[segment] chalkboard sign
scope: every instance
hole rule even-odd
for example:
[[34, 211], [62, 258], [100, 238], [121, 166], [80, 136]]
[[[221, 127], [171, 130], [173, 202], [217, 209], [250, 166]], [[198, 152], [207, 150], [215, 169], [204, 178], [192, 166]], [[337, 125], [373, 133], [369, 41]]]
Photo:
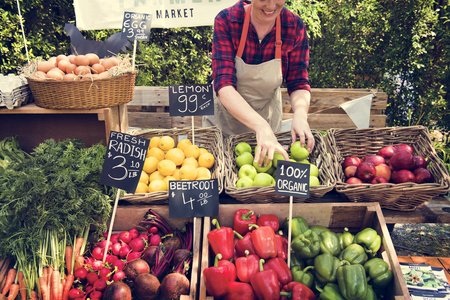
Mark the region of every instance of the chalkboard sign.
[[147, 139], [119, 132], [111, 131], [105, 159], [100, 180], [100, 184], [118, 188], [126, 191], [130, 193], [134, 193], [138, 184], [145, 160], [150, 141]]
[[189, 116], [210, 115], [214, 115], [214, 111], [213, 88], [212, 84], [204, 85], [206, 84], [201, 84], [197, 85], [169, 85], [169, 92], [170, 116]]
[[185, 180], [179, 181], [169, 181], [169, 218], [201, 217], [210, 216], [218, 216], [219, 203], [218, 182], [217, 178], [209, 180], [199, 180], [189, 181]]
[[151, 25], [152, 18], [150, 14], [146, 14], [130, 12], [124, 12], [124, 16], [123, 21], [121, 38], [123, 39], [143, 41], [149, 41], [150, 37], [150, 33]]
[[278, 160], [277, 168], [276, 181], [276, 186], [275, 193], [277, 194], [289, 196], [305, 198], [309, 198], [309, 188], [310, 166], [309, 164], [298, 163], [290, 161]]

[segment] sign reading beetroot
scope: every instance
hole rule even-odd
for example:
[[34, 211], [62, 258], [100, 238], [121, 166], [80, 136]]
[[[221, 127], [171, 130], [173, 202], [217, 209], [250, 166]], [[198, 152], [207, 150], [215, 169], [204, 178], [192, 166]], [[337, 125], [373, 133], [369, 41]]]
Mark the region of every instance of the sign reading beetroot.
[[298, 163], [290, 161], [278, 160], [276, 179], [275, 192], [277, 194], [288, 196], [298, 197], [305, 198], [309, 198], [310, 172], [310, 165], [308, 164]]

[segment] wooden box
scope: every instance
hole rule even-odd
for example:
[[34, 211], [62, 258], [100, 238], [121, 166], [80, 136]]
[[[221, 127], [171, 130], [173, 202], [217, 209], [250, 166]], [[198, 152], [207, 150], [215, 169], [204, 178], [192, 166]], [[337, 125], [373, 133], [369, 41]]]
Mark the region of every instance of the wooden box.
[[[325, 226], [336, 232], [342, 232], [346, 226], [350, 232], [355, 233], [367, 227], [374, 228], [382, 238], [382, 246], [377, 254], [388, 263], [394, 275], [393, 283], [388, 287], [387, 294], [389, 299], [404, 300], [410, 299], [407, 287], [402, 274], [397, 256], [379, 204], [375, 203], [293, 203], [293, 217], [301, 216], [305, 219], [309, 226], [316, 225]], [[242, 205], [238, 204], [222, 205], [219, 206], [219, 214], [216, 218], [218, 219], [221, 226], [233, 227], [233, 218], [235, 211], [241, 208], [245, 208], [253, 210], [257, 215], [264, 214], [274, 214], [278, 216], [281, 226], [289, 215], [289, 203], [283, 204], [260, 204]], [[199, 300], [213, 300], [213, 298], [207, 295], [206, 289], [203, 277], [203, 270], [211, 265], [213, 261], [206, 236], [211, 230], [211, 220], [214, 218], [205, 217], [204, 222], [202, 248], [202, 252]]]
[[193, 244], [192, 248], [193, 258], [190, 271], [190, 292], [188, 296], [181, 296], [181, 300], [194, 300], [198, 299], [197, 290], [198, 290], [199, 274], [200, 251], [202, 229], [202, 218], [169, 218], [169, 205], [131, 205], [129, 206], [118, 206], [116, 213], [115, 221], [113, 227], [113, 232], [120, 232], [124, 230], [129, 230], [138, 225], [145, 215], [148, 210], [151, 209], [165, 219], [173, 229], [182, 229], [187, 221], [193, 221]]

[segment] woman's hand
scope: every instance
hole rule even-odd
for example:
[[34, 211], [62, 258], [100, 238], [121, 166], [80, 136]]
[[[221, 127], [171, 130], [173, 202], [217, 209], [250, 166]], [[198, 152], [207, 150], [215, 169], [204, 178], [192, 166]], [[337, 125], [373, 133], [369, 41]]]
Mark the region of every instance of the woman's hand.
[[306, 140], [307, 150], [311, 153], [314, 148], [315, 144], [315, 140], [312, 134], [308, 123], [306, 118], [301, 114], [295, 114], [294, 112], [294, 116], [292, 122], [291, 130], [292, 140], [292, 144], [296, 142], [297, 140], [297, 135], [299, 138], [299, 140], [302, 147], [305, 145]]
[[257, 147], [256, 152], [254, 158], [254, 162], [258, 164], [258, 166], [263, 166], [261, 165], [267, 166], [273, 160], [274, 152], [275, 151], [283, 155], [285, 160], [289, 160], [288, 154], [282, 145], [278, 141], [269, 124], [267, 122], [265, 125], [261, 126], [256, 130], [255, 130], [257, 142]]

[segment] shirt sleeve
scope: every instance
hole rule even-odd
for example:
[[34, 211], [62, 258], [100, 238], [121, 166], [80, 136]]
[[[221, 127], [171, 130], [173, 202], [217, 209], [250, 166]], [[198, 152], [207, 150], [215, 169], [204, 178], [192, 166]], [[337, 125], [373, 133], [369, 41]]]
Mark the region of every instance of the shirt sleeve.
[[235, 52], [231, 35], [232, 31], [232, 23], [229, 19], [227, 13], [224, 11], [219, 13], [215, 19], [214, 26], [212, 48], [212, 77], [214, 81], [214, 88], [217, 93], [222, 87], [232, 85], [236, 90], [237, 86], [236, 84], [235, 59], [236, 52]]
[[309, 47], [308, 38], [306, 30], [306, 27], [300, 18], [297, 18], [296, 30], [295, 33], [297, 38], [294, 47], [288, 56], [288, 70], [286, 80], [286, 84], [289, 95], [293, 92], [300, 89], [310, 91], [309, 77], [308, 73], [307, 68], [309, 64]]

